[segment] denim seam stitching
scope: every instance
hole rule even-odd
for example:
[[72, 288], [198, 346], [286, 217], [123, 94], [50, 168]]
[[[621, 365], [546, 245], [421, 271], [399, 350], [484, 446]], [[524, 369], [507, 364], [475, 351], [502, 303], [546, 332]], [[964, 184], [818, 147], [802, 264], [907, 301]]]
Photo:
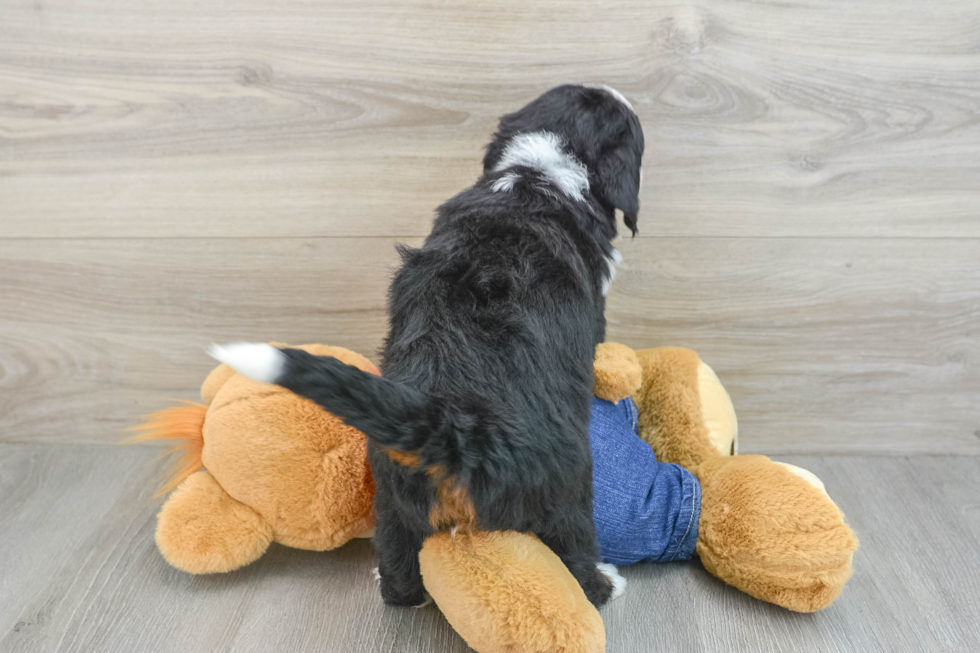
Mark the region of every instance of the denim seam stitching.
[[674, 560], [682, 547], [687, 538], [687, 536], [690, 531], [690, 527], [694, 520], [695, 510], [695, 501], [698, 491], [695, 485], [695, 489], [692, 493], [692, 506], [687, 527], [684, 534], [678, 544], [671, 553], [668, 563]]

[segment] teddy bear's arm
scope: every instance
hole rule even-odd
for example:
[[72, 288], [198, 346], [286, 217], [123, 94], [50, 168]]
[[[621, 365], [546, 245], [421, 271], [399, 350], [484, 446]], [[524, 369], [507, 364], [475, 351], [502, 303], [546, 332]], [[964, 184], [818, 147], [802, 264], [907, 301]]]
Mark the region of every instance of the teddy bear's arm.
[[208, 375], [202, 384], [200, 394], [203, 404], [210, 405], [220, 389], [236, 372], [229, 366], [222, 363], [213, 369]]
[[603, 343], [597, 346], [594, 363], [594, 394], [600, 398], [615, 403], [632, 395], [640, 388], [642, 381], [642, 369], [636, 354], [630, 347], [617, 343]]

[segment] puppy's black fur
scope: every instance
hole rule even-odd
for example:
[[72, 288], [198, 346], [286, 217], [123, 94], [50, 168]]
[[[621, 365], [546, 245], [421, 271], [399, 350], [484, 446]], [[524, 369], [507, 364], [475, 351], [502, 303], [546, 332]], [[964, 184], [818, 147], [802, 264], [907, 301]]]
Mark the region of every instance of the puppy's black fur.
[[[439, 500], [438, 479], [450, 479], [472, 502], [478, 529], [533, 532], [562, 559], [595, 605], [608, 601], [612, 585], [595, 567], [598, 560], [592, 512], [592, 471], [588, 435], [594, 350], [605, 334], [603, 285], [616, 231], [614, 209], [621, 209], [631, 230], [635, 231], [643, 134], [632, 110], [602, 89], [565, 85], [552, 90], [519, 111], [503, 118], [484, 159], [485, 171], [477, 183], [441, 206], [430, 235], [420, 249], [400, 248], [403, 264], [389, 291], [390, 331], [384, 350], [382, 379], [333, 360], [288, 349], [285, 368], [275, 382], [314, 400], [369, 436], [371, 465], [377, 487], [375, 543], [380, 557], [381, 590], [386, 603], [415, 606], [425, 600], [417, 557], [424, 538], [433, 533], [432, 511]], [[509, 142], [516, 134], [543, 131], [559, 135], [569, 153], [587, 168], [589, 187], [578, 200], [562, 192], [536, 167], [497, 169]], [[393, 462], [387, 451], [411, 452], [419, 456], [413, 467]], [[516, 179], [508, 190], [492, 189], [505, 173]]]

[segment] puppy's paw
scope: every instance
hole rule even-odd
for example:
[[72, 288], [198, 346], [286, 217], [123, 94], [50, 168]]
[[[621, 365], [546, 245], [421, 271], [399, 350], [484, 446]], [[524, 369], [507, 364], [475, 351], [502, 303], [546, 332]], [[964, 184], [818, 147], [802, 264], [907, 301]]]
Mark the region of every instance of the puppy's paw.
[[372, 574], [373, 578], [376, 582], [380, 582], [382, 578], [378, 567], [376, 567], [372, 569]]
[[426, 592], [424, 595], [424, 600], [422, 603], [412, 606], [412, 607], [416, 609], [420, 609], [425, 607], [433, 603], [432, 597]]
[[626, 579], [618, 573], [618, 569], [614, 565], [607, 563], [597, 563], [597, 568], [608, 580], [612, 586], [612, 590], [611, 599], [614, 600], [621, 596], [625, 591], [627, 583]]

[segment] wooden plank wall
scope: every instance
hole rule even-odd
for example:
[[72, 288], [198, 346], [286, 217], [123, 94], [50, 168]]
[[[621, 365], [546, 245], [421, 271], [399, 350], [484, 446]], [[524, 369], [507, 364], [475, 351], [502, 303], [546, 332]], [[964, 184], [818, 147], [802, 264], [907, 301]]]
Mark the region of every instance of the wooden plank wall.
[[609, 301], [610, 338], [638, 347], [672, 344], [693, 347], [720, 372], [740, 412], [742, 451], [779, 453], [980, 454], [980, 11], [964, 0], [834, 0], [569, 3], [560, 0], [446, 3], [366, 0], [352, 3], [42, 0], [0, 3], [0, 442], [107, 443], [164, 397], [191, 398], [210, 365], [201, 348], [213, 340], [258, 339], [339, 344], [375, 357], [385, 329], [384, 298], [396, 242], [417, 243], [426, 232], [435, 206], [476, 179], [482, 148], [499, 117], [558, 82], [605, 82], [624, 92], [638, 109], [648, 140], [639, 238], [621, 244], [626, 263]]

